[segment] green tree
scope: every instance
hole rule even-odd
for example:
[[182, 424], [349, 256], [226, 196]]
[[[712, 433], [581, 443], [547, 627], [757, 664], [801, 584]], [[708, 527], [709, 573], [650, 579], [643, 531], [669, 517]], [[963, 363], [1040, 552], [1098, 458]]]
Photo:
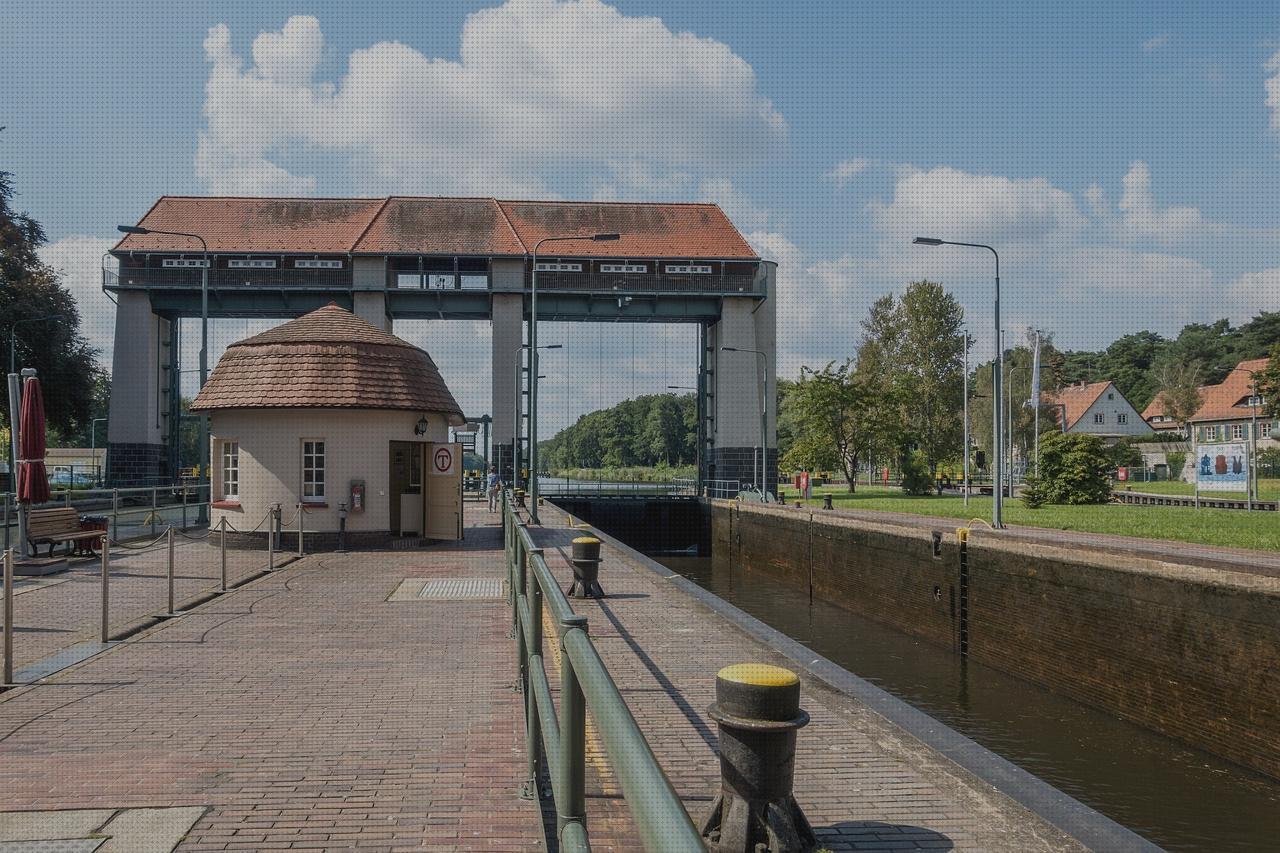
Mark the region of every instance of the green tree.
[[1203, 399], [1200, 389], [1203, 383], [1201, 366], [1198, 361], [1190, 362], [1165, 362], [1158, 368], [1157, 379], [1158, 394], [1156, 398], [1161, 404], [1165, 413], [1181, 426], [1185, 435], [1190, 436], [1189, 421], [1199, 409]]
[[1110, 483], [1109, 476], [1111, 463], [1105, 442], [1098, 436], [1081, 433], [1047, 433], [1041, 437], [1040, 473], [1034, 484], [1038, 498], [1050, 504], [1086, 504], [1105, 503], [1110, 497]]
[[935, 474], [940, 462], [959, 457], [962, 435], [962, 363], [964, 349], [963, 310], [956, 299], [945, 291], [940, 283], [923, 280], [909, 285], [901, 300], [903, 331], [900, 355], [906, 421], [927, 464], [931, 475]]
[[864, 416], [874, 404], [867, 396], [857, 373], [853, 370], [851, 362], [847, 361], [838, 367], [832, 362], [817, 371], [802, 367], [801, 379], [793, 387], [791, 394], [796, 430], [794, 442], [783, 461], [783, 467], [793, 470], [818, 470], [836, 466], [845, 473], [851, 493], [855, 490], [858, 466], [866, 450], [867, 437], [863, 430], [866, 422]]
[[1256, 376], [1259, 394], [1264, 398], [1264, 409], [1269, 416], [1274, 417], [1280, 416], [1280, 342], [1276, 342], [1270, 349], [1268, 355], [1268, 361], [1261, 372]]
[[[19, 367], [35, 367], [41, 380], [48, 426], [55, 434], [68, 435], [86, 431], [92, 415], [94, 385], [101, 377], [93, 351], [81, 334], [79, 313], [74, 297], [60, 282], [55, 272], [40, 260], [36, 250], [47, 241], [40, 225], [28, 215], [14, 210], [12, 173], [0, 171], [0, 347], [6, 358], [12, 339]], [[19, 324], [13, 340], [13, 323], [56, 315], [62, 319]], [[8, 425], [8, 406], [0, 410], [0, 418]]]

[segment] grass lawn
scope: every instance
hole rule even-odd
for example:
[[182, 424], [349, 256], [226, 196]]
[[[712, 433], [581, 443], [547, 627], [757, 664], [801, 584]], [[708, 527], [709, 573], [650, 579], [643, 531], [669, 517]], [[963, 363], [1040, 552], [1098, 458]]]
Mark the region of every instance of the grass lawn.
[[[1111, 504], [1080, 506], [1046, 506], [1030, 510], [1017, 498], [1004, 503], [1004, 517], [1007, 524], [1171, 540], [1210, 545], [1280, 551], [1280, 513], [1231, 510], [1132, 506]], [[990, 520], [992, 498], [972, 496], [967, 511], [960, 497], [906, 496], [900, 489], [859, 486], [856, 494], [850, 494], [842, 487], [821, 487], [814, 490], [815, 495], [831, 493], [836, 507], [939, 516], [963, 521], [973, 518]], [[821, 496], [807, 503], [821, 506]], [[796, 500], [793, 488], [789, 493], [789, 500]], [[1153, 483], [1148, 485], [1179, 485], [1164, 483]]]
[[[1132, 481], [1125, 483], [1112, 483], [1115, 490], [1128, 490], [1145, 493], [1193, 496], [1195, 489], [1194, 484], [1176, 481], [1145, 482]], [[1259, 482], [1259, 498], [1265, 500], [1273, 500], [1280, 499], [1280, 480], [1263, 478]], [[1247, 494], [1243, 491], [1237, 493], [1225, 492], [1202, 493], [1202, 495], [1211, 494], [1216, 497], [1244, 500]]]

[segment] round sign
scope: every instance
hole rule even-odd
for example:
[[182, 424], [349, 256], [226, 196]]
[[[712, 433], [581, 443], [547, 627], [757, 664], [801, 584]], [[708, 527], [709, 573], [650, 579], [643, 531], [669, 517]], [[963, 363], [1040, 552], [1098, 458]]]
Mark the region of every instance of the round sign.
[[452, 469], [453, 463], [453, 454], [451, 448], [445, 447], [439, 447], [434, 454], [433, 463], [437, 472], [442, 474], [447, 473]]

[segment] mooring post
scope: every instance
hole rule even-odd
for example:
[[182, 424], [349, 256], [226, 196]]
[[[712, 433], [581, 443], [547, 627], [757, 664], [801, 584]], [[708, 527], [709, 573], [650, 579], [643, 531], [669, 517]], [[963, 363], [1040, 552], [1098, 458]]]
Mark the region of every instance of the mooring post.
[[570, 598], [604, 598], [604, 593], [598, 581], [598, 572], [601, 561], [601, 540], [590, 535], [572, 539], [572, 556], [571, 561], [574, 577], [567, 592]]
[[833, 509], [833, 499], [831, 494], [824, 494], [823, 499], [823, 510], [829, 510]]
[[716, 676], [716, 700], [708, 714], [718, 723], [721, 770], [721, 789], [700, 829], [711, 853], [754, 853], [762, 849], [775, 853], [807, 853], [817, 848], [815, 835], [792, 793], [797, 730], [809, 722], [809, 715], [799, 707], [800, 687], [799, 676], [787, 669], [766, 664], [745, 663], [724, 667]]

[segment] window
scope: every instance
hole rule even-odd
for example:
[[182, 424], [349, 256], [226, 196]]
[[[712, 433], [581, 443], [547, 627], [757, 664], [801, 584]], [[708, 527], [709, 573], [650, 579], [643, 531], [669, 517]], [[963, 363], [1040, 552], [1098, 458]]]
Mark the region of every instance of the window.
[[230, 259], [227, 266], [232, 269], [275, 269], [277, 265], [276, 259]]
[[205, 259], [199, 258], [195, 259], [177, 258], [167, 258], [162, 260], [162, 266], [166, 268], [206, 268], [209, 264]]
[[221, 445], [221, 483], [222, 499], [227, 500], [235, 500], [239, 498], [238, 485], [238, 442], [224, 441]]
[[544, 262], [539, 261], [536, 266], [536, 270], [540, 272], [582, 272], [582, 263]]
[[1121, 425], [1127, 424], [1127, 413], [1117, 413], [1117, 423]]
[[1114, 393], [1108, 393], [1107, 399], [1110, 401], [1114, 400]]
[[396, 279], [396, 285], [398, 289], [422, 289], [423, 285], [423, 277], [415, 273], [398, 273]]
[[1105, 424], [1105, 415], [1102, 413], [1094, 413], [1094, 424]]
[[600, 269], [602, 273], [640, 273], [642, 274], [647, 272], [647, 264], [601, 264]]
[[305, 440], [302, 442], [303, 502], [323, 502], [325, 498], [325, 441]]
[[343, 260], [313, 259], [297, 259], [294, 263], [295, 268], [302, 269], [339, 269], [343, 268]]
[[1244, 434], [1245, 428], [1243, 424], [1231, 424], [1231, 440], [1242, 440], [1245, 436]]
[[711, 265], [679, 264], [667, 264], [664, 271], [668, 274], [711, 274]]
[[1259, 421], [1257, 424], [1256, 434], [1256, 438], [1261, 439], [1269, 438], [1274, 425], [1270, 422]]

